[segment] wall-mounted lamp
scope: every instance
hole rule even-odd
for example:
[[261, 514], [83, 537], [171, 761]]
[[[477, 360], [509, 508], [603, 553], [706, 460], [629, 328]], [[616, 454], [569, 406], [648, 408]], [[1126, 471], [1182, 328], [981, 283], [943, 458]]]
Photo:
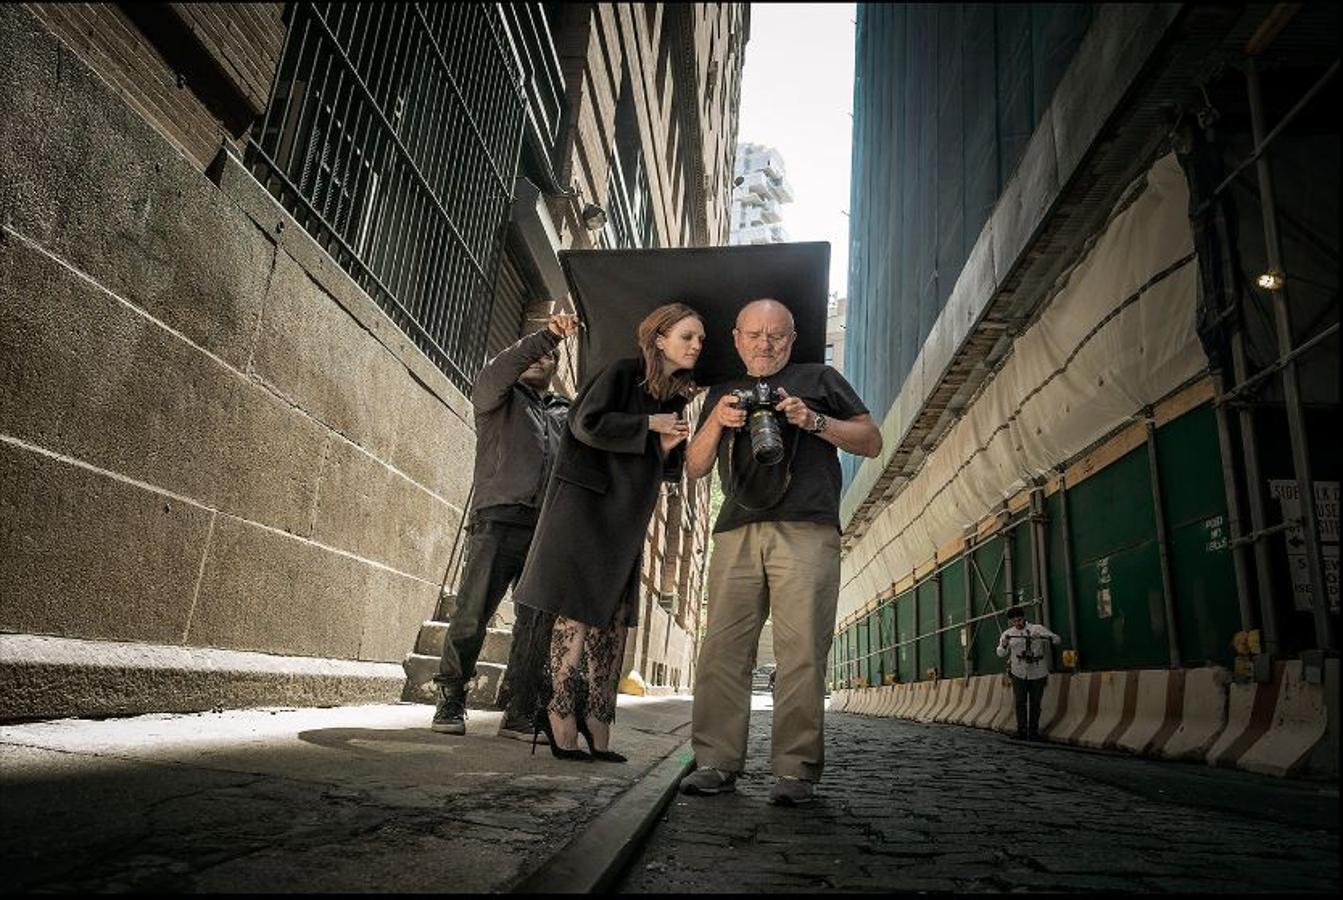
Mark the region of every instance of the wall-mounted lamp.
[[583, 209], [581, 213], [581, 219], [585, 227], [591, 231], [597, 231], [604, 227], [607, 221], [607, 216], [604, 210], [600, 207], [594, 204], [589, 203]]
[[1284, 284], [1285, 279], [1282, 272], [1271, 269], [1259, 275], [1256, 280], [1257, 285], [1263, 289], [1271, 291], [1280, 291]]

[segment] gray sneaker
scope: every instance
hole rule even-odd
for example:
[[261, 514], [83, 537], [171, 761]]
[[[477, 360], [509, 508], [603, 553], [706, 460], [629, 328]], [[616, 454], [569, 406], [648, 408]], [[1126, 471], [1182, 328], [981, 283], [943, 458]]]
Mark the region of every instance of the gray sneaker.
[[789, 776], [780, 776], [771, 789], [769, 799], [770, 804], [785, 806], [798, 806], [812, 803], [815, 799], [814, 786], [812, 782]]
[[682, 779], [680, 786], [680, 792], [690, 795], [711, 795], [734, 791], [737, 775], [733, 772], [729, 772], [709, 767], [702, 767], [697, 769], [689, 775]]
[[545, 733], [535, 728], [531, 721], [525, 717], [521, 717], [514, 719], [509, 718], [506, 713], [501, 722], [497, 732], [497, 736], [527, 742], [532, 742], [534, 738], [537, 744], [548, 744], [548, 739]]

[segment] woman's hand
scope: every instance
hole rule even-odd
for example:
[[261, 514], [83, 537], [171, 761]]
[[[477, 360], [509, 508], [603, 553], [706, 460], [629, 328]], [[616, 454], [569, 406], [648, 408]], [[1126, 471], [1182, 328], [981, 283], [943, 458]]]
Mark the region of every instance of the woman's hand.
[[682, 419], [674, 413], [649, 415], [649, 430], [659, 434], [662, 451], [664, 456], [689, 437], [690, 427], [688, 421]]
[[687, 439], [688, 435], [688, 432], [670, 435], [665, 433], [659, 435], [661, 445], [664, 456], [672, 451], [678, 445]]
[[688, 421], [681, 419], [675, 412], [649, 415], [649, 430], [667, 436], [678, 436], [683, 439], [689, 436], [689, 425]]

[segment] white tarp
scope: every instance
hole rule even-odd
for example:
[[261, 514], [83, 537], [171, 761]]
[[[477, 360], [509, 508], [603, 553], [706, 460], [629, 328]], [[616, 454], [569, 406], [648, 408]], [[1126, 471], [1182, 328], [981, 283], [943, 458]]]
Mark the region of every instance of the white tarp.
[[874, 517], [871, 527], [843, 559], [839, 618], [854, 611], [899, 580], [1028, 482], [1072, 457], [1205, 369], [1208, 363], [1195, 331], [1198, 276], [1187, 209], [1188, 195], [1184, 176], [1173, 154], [1160, 159], [1148, 173], [1146, 189], [1128, 207], [1114, 217], [1033, 326], [1017, 337], [1005, 363], [897, 497]]

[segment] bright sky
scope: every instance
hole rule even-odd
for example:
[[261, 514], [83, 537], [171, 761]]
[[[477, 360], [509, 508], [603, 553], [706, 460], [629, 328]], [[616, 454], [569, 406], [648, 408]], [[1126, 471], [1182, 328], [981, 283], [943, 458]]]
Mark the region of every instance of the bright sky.
[[782, 223], [793, 241], [825, 240], [831, 243], [830, 289], [844, 296], [847, 291], [848, 221], [854, 63], [855, 3], [794, 4], [790, 3], [750, 3], [750, 39], [746, 45], [738, 129], [738, 142], [752, 142], [774, 147], [782, 155], [796, 200], [782, 207]]

